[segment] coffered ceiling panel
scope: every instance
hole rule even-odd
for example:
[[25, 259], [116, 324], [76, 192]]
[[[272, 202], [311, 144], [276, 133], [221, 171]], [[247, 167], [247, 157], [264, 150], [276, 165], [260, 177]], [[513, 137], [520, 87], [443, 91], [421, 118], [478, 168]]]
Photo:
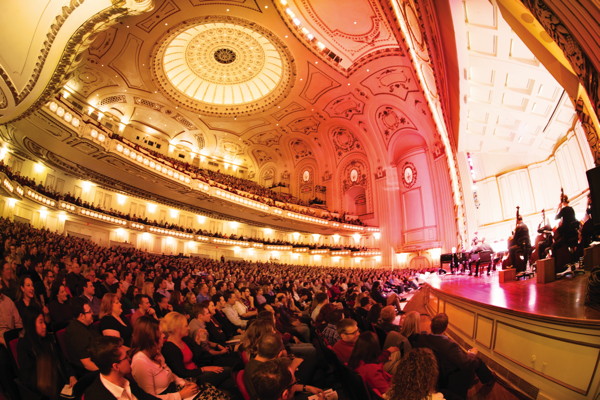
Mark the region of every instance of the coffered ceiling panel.
[[[570, 130], [575, 117], [574, 108], [567, 96], [563, 96], [564, 90], [534, 56], [503, 19], [494, 1], [464, 0], [462, 8], [455, 8], [454, 11], [463, 10], [462, 18], [465, 22], [464, 37], [457, 36], [458, 46], [464, 45], [468, 51], [462, 65], [466, 72], [466, 111], [458, 149], [470, 153], [474, 160], [476, 179], [481, 179], [488, 175], [543, 160], [550, 156], [554, 144]], [[499, 155], [508, 150], [512, 157], [487, 157], [492, 154]]]

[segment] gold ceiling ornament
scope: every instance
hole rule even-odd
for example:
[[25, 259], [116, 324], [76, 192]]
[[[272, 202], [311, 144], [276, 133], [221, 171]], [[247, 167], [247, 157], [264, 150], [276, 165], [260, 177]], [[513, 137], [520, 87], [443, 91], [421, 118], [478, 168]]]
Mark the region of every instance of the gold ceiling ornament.
[[295, 71], [292, 58], [282, 41], [264, 28], [250, 22], [232, 17], [209, 16], [189, 21], [176, 27], [161, 39], [153, 56], [153, 75], [163, 92], [176, 102], [193, 111], [207, 115], [247, 115], [264, 110], [285, 97], [291, 88]]

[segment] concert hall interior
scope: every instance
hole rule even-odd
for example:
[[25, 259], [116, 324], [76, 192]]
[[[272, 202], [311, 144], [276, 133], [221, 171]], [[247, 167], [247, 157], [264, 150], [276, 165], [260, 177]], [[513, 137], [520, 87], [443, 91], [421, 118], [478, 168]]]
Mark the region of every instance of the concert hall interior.
[[[210, 259], [218, 278], [220, 264], [223, 279], [245, 281], [260, 268], [273, 272], [273, 283], [287, 280], [281, 270], [311, 277], [332, 275], [347, 283], [392, 277], [406, 278], [420, 288], [403, 293], [402, 313], [414, 310], [431, 317], [444, 311], [450, 318], [448, 334], [465, 349], [475, 347], [500, 382], [487, 398], [598, 399], [600, 395], [600, 307], [586, 302], [594, 267], [600, 267], [600, 248], [568, 243], [558, 212], [570, 207], [579, 223], [589, 220], [589, 198], [600, 204], [600, 175], [585, 174], [600, 165], [600, 5], [594, 0], [2, 0], [0, 35], [0, 227], [3, 262], [17, 269], [24, 256], [10, 234], [16, 224], [27, 224], [42, 236], [45, 228], [72, 240], [175, 260], [172, 265]], [[538, 245], [544, 232], [555, 238], [546, 255]], [[527, 226], [530, 243], [519, 247], [520, 227]], [[85, 261], [85, 255], [57, 253], [56, 260], [64, 256]], [[598, 235], [600, 216], [594, 216], [592, 227]], [[100, 274], [107, 265], [89, 265]], [[489, 250], [474, 250], [485, 242]]]

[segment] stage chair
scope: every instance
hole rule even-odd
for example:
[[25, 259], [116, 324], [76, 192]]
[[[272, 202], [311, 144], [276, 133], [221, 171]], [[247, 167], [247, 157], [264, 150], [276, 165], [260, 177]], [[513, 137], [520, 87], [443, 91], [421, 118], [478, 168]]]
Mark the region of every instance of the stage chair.
[[478, 253], [477, 252], [478, 258], [475, 262], [475, 276], [479, 276], [480, 271], [480, 267], [486, 266], [487, 264], [488, 270], [487, 274], [490, 275], [493, 261], [493, 252], [489, 251], [482, 251]]

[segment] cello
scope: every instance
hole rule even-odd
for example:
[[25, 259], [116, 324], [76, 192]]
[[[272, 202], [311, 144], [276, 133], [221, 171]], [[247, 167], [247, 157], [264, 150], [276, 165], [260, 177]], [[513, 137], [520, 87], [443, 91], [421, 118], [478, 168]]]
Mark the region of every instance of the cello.
[[545, 210], [542, 210], [542, 220], [538, 226], [537, 230], [538, 234], [535, 240], [534, 250], [533, 251], [530, 260], [530, 264], [534, 264], [538, 259], [542, 259], [547, 257], [547, 252], [551, 248], [553, 241], [553, 231], [546, 219]]

